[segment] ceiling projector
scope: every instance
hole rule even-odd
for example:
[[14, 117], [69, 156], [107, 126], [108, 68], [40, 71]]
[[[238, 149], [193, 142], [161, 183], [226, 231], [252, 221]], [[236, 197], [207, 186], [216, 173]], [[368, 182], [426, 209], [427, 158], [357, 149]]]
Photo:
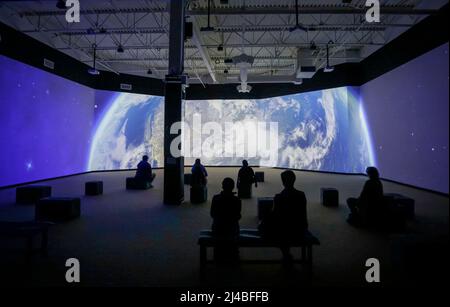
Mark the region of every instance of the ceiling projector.
[[248, 70], [252, 65], [254, 61], [254, 57], [246, 55], [244, 52], [242, 55], [236, 56], [232, 58], [233, 62], [240, 70], [240, 78], [241, 84], [237, 86], [237, 88], [238, 92], [243, 93], [248, 93], [250, 92], [252, 88], [251, 86], [247, 84]]
[[89, 68], [88, 71], [89, 74], [94, 75], [99, 75], [100, 73], [97, 69], [93, 68]]
[[241, 83], [241, 85], [238, 85], [237, 88], [238, 92], [241, 93], [249, 93], [251, 91], [252, 87], [246, 83]]
[[334, 71], [334, 67], [332, 66], [327, 65], [324, 69], [325, 74], [326, 73], [330, 73]]

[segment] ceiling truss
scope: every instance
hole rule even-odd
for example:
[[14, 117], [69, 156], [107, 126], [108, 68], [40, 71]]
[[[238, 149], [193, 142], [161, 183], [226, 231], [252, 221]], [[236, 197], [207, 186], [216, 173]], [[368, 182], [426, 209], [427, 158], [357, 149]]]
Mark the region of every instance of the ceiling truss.
[[[436, 13], [443, 1], [395, 0], [381, 1], [381, 22], [370, 24], [365, 21], [365, 1], [353, 0], [349, 6], [341, 1], [300, 0], [299, 17], [302, 24], [308, 31], [290, 31], [295, 22], [295, 1], [281, 0], [275, 5], [266, 0], [229, 0], [227, 4], [221, 5], [219, 0], [213, 1], [211, 24], [215, 30], [206, 32], [199, 30], [206, 25], [207, 13], [207, 0], [189, 0], [187, 10], [187, 20], [194, 23], [194, 37], [185, 42], [185, 72], [198, 82], [207, 83], [224, 82], [239, 75], [239, 69], [227, 63], [227, 59], [245, 53], [256, 58], [248, 74], [268, 78], [294, 75], [297, 69], [298, 51], [303, 50], [303, 61], [320, 69], [326, 62], [326, 46], [330, 46], [330, 60], [333, 65], [360, 61], [427, 16]], [[169, 23], [168, 0], [132, 0], [128, 1], [111, 0], [107, 1], [82, 1], [81, 20], [80, 24], [70, 24], [65, 21], [65, 11], [57, 9], [51, 1], [43, 1], [35, 5], [12, 1], [2, 2], [0, 6], [0, 20], [33, 37], [89, 65], [93, 63], [93, 50], [95, 46], [99, 68], [116, 73], [128, 73], [147, 76], [150, 69], [152, 77], [163, 78], [167, 72], [169, 42], [168, 37]], [[120, 46], [124, 52], [118, 52]]]

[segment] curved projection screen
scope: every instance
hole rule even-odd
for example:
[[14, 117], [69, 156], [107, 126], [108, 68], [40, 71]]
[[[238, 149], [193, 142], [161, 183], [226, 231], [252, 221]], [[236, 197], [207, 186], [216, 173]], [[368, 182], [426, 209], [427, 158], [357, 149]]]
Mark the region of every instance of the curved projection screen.
[[0, 186], [9, 185], [82, 172], [86, 171], [92, 130], [94, 103], [94, 90], [38, 69], [0, 55], [0, 103], [1, 107], [0, 116], [0, 140], [2, 148], [0, 152]]
[[383, 177], [446, 193], [449, 191], [449, 71], [449, 47], [447, 43], [404, 65], [362, 86], [361, 91], [368, 114], [368, 120], [373, 134], [379, 168]]
[[[201, 158], [205, 165], [240, 165], [243, 158], [255, 165], [273, 166], [302, 169], [352, 173], [363, 172], [367, 166], [374, 165], [371, 143], [357, 89], [343, 87], [339, 88], [267, 99], [251, 100], [210, 100], [188, 101], [184, 102], [183, 151], [186, 164], [191, 164], [195, 158]], [[91, 148], [89, 170], [127, 169], [135, 167], [143, 154], [148, 154], [151, 158], [153, 166], [163, 166], [163, 128], [164, 110], [162, 97], [124, 93], [98, 92], [96, 97], [97, 105], [97, 127]]]
[[[186, 166], [199, 156], [205, 165], [240, 165], [243, 158], [256, 165], [348, 173], [361, 173], [370, 165], [378, 166], [383, 177], [414, 185], [448, 193], [448, 131], [448, 43], [359, 88], [346, 87], [258, 100], [204, 100], [184, 102], [183, 149]], [[164, 105], [163, 97], [94, 90], [22, 63], [0, 56], [0, 124], [0, 140], [3, 148], [0, 154], [0, 186], [5, 186], [93, 170], [131, 169], [135, 167], [143, 154], [151, 156], [153, 166], [163, 166], [163, 133]], [[372, 146], [371, 131], [374, 138]]]

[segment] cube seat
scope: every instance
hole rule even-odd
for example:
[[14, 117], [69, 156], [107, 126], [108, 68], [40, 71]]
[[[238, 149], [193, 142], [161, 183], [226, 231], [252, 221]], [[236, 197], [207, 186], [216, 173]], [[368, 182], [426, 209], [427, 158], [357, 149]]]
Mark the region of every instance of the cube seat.
[[90, 181], [85, 183], [85, 195], [92, 196], [99, 195], [103, 194], [103, 182], [101, 181]]
[[68, 221], [80, 217], [80, 198], [62, 197], [47, 197], [39, 200], [36, 205], [35, 210], [35, 221], [42, 221], [57, 222]]
[[323, 206], [330, 207], [338, 207], [339, 205], [339, 192], [337, 189], [333, 188], [321, 188], [321, 202]]
[[16, 203], [21, 204], [36, 204], [39, 199], [52, 196], [51, 195], [52, 190], [51, 186], [41, 185], [30, 185], [28, 186], [17, 187], [16, 190]]

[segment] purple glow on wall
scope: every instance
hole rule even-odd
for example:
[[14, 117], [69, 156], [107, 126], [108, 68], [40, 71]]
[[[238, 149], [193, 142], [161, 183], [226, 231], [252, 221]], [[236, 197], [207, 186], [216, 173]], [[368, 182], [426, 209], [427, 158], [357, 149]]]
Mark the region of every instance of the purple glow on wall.
[[2, 186], [77, 173], [86, 171], [88, 154], [90, 143], [94, 112], [94, 90], [16, 61], [0, 56], [0, 102], [1, 106], [0, 119], [1, 126], [0, 135], [0, 140], [2, 147], [0, 154], [0, 186]]
[[364, 100], [375, 147], [378, 165], [383, 177], [414, 185], [448, 193], [449, 189], [449, 82], [449, 58], [448, 49], [450, 45], [446, 44], [368, 83], [361, 87], [361, 94]]

